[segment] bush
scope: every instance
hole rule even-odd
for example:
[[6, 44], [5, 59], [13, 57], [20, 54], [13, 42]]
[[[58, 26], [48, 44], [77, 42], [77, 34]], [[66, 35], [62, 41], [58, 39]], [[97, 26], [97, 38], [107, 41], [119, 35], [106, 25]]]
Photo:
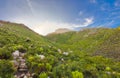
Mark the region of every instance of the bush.
[[39, 77], [40, 78], [47, 78], [48, 77], [46, 73], [44, 72], [40, 74]]
[[0, 59], [10, 59], [11, 57], [11, 52], [9, 51], [5, 48], [0, 48]]
[[3, 78], [13, 78], [13, 74], [15, 71], [15, 70], [12, 63], [10, 61], [4, 60], [0, 60], [0, 77]]
[[84, 78], [84, 77], [82, 72], [75, 71], [73, 72], [72, 73], [72, 77], [75, 78]]

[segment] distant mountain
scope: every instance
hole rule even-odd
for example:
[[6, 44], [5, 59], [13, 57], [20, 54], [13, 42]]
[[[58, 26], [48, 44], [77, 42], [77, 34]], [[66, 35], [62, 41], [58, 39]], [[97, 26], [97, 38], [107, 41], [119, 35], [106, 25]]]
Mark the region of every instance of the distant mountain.
[[55, 32], [50, 33], [47, 35], [54, 34], [60, 34], [72, 31], [74, 31], [66, 28], [60, 28], [56, 30], [55, 31]]

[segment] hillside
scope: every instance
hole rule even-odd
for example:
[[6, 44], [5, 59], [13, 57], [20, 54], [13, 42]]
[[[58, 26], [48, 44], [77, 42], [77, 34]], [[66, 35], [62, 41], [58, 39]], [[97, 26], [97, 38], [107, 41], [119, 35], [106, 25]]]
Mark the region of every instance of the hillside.
[[[26, 77], [24, 76], [30, 77], [30, 76], [34, 78], [35, 75], [35, 78], [42, 72], [46, 72], [47, 73], [48, 69], [50, 70], [53, 63], [55, 64], [58, 62], [55, 62], [54, 61], [55, 57], [57, 61], [58, 58], [57, 57], [59, 54], [56, 47], [54, 47], [52, 43], [48, 40], [42, 36], [34, 32], [24, 25], [22, 24], [13, 23], [4, 21], [0, 21], [0, 77], [3, 78], [21, 78]], [[38, 68], [42, 70], [37, 71], [36, 68], [38, 69]], [[51, 67], [49, 68], [47, 69], [46, 66]], [[42, 65], [43, 66], [38, 66], [38, 65]], [[33, 75], [31, 74], [36, 73]], [[45, 58], [45, 60], [42, 59]], [[41, 69], [43, 68], [44, 70]], [[48, 56], [49, 54], [49, 58]], [[53, 58], [53, 61], [52, 60]], [[52, 61], [49, 61], [50, 60]]]
[[[115, 56], [115, 55], [119, 55], [119, 33], [119, 29], [109, 29], [105, 28], [93, 29], [86, 29], [82, 31], [77, 32], [73, 31], [60, 34], [51, 34], [46, 37], [40, 35], [34, 32], [22, 24], [12, 23], [10, 22], [0, 21], [0, 78], [52, 78], [119, 78], [120, 76], [120, 65], [119, 56]], [[113, 57], [112, 53], [115, 52]]]
[[34, 41], [40, 41], [41, 39], [41, 42], [45, 42], [46, 39], [42, 36], [41, 36], [33, 31], [23, 24], [12, 23], [4, 21], [0, 21], [0, 26], [1, 24], [0, 29], [5, 31], [9, 33], [10, 34], [14, 34], [18, 36], [18, 37], [29, 38]]
[[106, 57], [114, 58], [115, 60], [119, 60], [120, 56], [119, 58], [120, 52], [120, 43], [119, 45], [120, 41], [120, 30], [118, 28], [114, 29], [102, 28], [94, 28], [90, 29], [85, 29], [78, 32], [70, 32], [62, 34], [60, 34], [48, 35], [47, 38], [53, 41], [59, 45], [62, 47], [60, 48], [67, 49], [65, 50], [70, 49], [76, 51], [78, 54], [78, 51], [83, 52], [90, 54], [97, 55], [102, 55]]

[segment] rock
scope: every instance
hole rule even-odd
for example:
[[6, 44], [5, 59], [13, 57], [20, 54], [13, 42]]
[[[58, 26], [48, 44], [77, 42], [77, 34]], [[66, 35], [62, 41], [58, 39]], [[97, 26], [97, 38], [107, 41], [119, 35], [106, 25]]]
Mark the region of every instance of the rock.
[[36, 75], [34, 74], [36, 73], [32, 73], [32, 76]]
[[68, 55], [70, 53], [66, 52], [63, 52], [64, 55]]
[[61, 60], [62, 61], [64, 61], [63, 57]]
[[20, 72], [27, 72], [29, 70], [27, 69], [19, 69]]
[[11, 61], [13, 62], [15, 67], [18, 67], [19, 63], [19, 62], [15, 60]]
[[17, 78], [17, 75], [14, 75], [15, 78]]
[[20, 64], [21, 63], [25, 63], [27, 61], [24, 59], [19, 59]]
[[44, 59], [46, 57], [43, 55], [37, 55], [42, 59]]
[[24, 58], [20, 56], [19, 59], [20, 59]]
[[22, 78], [28, 78], [26, 75]]
[[111, 74], [111, 72], [106, 72], [107, 74]]
[[20, 54], [18, 50], [16, 50], [16, 51], [12, 53], [13, 57], [19, 57]]
[[61, 49], [58, 49], [58, 52], [61, 53], [62, 53]]
[[[28, 68], [26, 64], [26, 60], [24, 59], [25, 53], [20, 52], [17, 50], [15, 52], [12, 53], [12, 56], [13, 56], [14, 60], [12, 61], [14, 64], [17, 70], [14, 76], [15, 78], [30, 78], [30, 77], [33, 78], [33, 77], [31, 77], [30, 73], [27, 73], [27, 72], [30, 72], [28, 71]], [[44, 55], [40, 55], [40, 57], [41, 59], [44, 59], [45, 56]], [[26, 73], [27, 73], [27, 74]]]
[[25, 53], [20, 53], [20, 56], [23, 57], [25, 56]]
[[31, 75], [28, 71], [26, 75], [29, 77], [31, 76]]
[[23, 78], [25, 75], [24, 73], [19, 76]]
[[19, 65], [19, 69], [27, 69], [27, 67], [26, 63], [22, 63]]
[[19, 68], [22, 69], [27, 69], [27, 66], [25, 65], [20, 65]]

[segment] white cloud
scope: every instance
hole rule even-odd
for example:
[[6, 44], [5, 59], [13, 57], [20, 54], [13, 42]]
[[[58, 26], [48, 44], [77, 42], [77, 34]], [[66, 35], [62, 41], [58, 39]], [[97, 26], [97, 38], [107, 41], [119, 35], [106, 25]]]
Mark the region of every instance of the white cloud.
[[47, 21], [43, 22], [40, 24], [38, 25], [40, 26], [36, 26], [32, 27], [32, 29], [40, 34], [45, 35], [51, 32], [53, 32], [57, 29], [60, 28], [64, 28], [73, 29], [77, 27], [85, 27], [93, 23], [93, 18], [85, 18], [84, 20], [86, 21], [80, 24], [73, 24], [69, 23], [57, 22], [53, 22]]
[[49, 33], [53, 32], [57, 29], [60, 28], [64, 28], [73, 29], [77, 27], [84, 27], [88, 26], [93, 23], [93, 17], [90, 17], [82, 19], [84, 20], [82, 23], [78, 24], [69, 23], [61, 22], [55, 22], [51, 21], [47, 20], [49, 21], [44, 21], [40, 22], [38, 19], [34, 20], [35, 19], [30, 19], [26, 18], [28, 19], [24, 18], [21, 18], [11, 19], [11, 21], [19, 23], [22, 23], [26, 25], [31, 29], [38, 33], [43, 35], [47, 35]]

